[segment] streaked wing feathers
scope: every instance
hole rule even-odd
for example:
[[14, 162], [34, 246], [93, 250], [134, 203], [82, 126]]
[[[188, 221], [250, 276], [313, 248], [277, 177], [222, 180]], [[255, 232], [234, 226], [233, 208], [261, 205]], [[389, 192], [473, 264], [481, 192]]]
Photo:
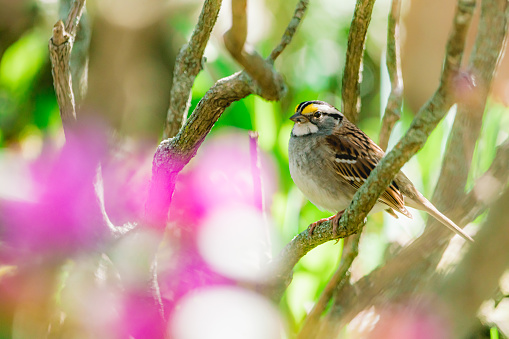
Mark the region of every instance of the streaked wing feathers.
[[[377, 165], [380, 159], [384, 156], [384, 152], [366, 135], [354, 125], [345, 121], [335, 134], [327, 136], [326, 140], [334, 157], [331, 162], [334, 170], [356, 189], [359, 189], [368, 177], [371, 172]], [[399, 190], [397, 184], [393, 181], [389, 187], [383, 192], [379, 199], [382, 202], [401, 213], [411, 218], [411, 215], [404, 206], [403, 196]]]

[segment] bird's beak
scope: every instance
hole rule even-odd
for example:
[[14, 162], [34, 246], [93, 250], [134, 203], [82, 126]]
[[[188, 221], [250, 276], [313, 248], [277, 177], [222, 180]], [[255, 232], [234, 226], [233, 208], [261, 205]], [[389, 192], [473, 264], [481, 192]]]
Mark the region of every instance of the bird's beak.
[[290, 121], [291, 120], [297, 123], [303, 123], [308, 121], [307, 117], [306, 117], [300, 113], [296, 113], [290, 117]]

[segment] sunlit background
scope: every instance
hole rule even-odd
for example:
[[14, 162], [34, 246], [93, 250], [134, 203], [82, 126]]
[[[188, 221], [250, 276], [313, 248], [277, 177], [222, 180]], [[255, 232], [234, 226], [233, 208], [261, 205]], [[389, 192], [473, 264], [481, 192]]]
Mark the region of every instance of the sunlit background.
[[[87, 205], [67, 203], [81, 193], [83, 203], [93, 198], [85, 184], [96, 177], [95, 161], [101, 161], [104, 205], [112, 226], [137, 222], [143, 213], [153, 155], [162, 135], [176, 55], [191, 33], [201, 9], [202, 1], [87, 0], [87, 23], [91, 29], [89, 57], [88, 90], [78, 115], [102, 122], [100, 128], [89, 126], [75, 142], [65, 142], [53, 86], [47, 46], [53, 24], [59, 19], [59, 3], [52, 0], [0, 0], [0, 211], [0, 255], [1, 294], [11, 296], [0, 308], [0, 338], [8, 338], [1, 325], [13, 321], [23, 338], [37, 332], [37, 323], [30, 322], [47, 303], [56, 301], [61, 313], [51, 322], [67, 324], [61, 332], [72, 337], [78, 333], [90, 338], [101, 332], [106, 339], [145, 332], [140, 330], [153, 314], [144, 311], [135, 295], [147, 277], [147, 262], [154, 240], [152, 234], [131, 235], [112, 245], [102, 244], [102, 230], [94, 229]], [[170, 214], [170, 231], [196, 236], [192, 240], [183, 235], [181, 245], [172, 244], [170, 238], [161, 245], [158, 268], [168, 324], [164, 331], [177, 338], [288, 338], [299, 329], [304, 318], [336, 268], [343, 244], [327, 243], [311, 251], [296, 266], [293, 280], [278, 307], [234, 281], [255, 283], [263, 278], [262, 266], [312, 222], [331, 214], [310, 204], [292, 182], [288, 169], [288, 140], [293, 123], [288, 119], [299, 102], [318, 99], [341, 107], [341, 80], [354, 1], [313, 0], [295, 38], [274, 65], [283, 76], [289, 92], [280, 102], [267, 102], [253, 95], [231, 105], [220, 118], [196, 156], [180, 176]], [[455, 1], [403, 1], [402, 56], [405, 93], [404, 111], [392, 134], [389, 148], [404, 134], [417, 110], [429, 97], [438, 83], [445, 43], [451, 23]], [[380, 0], [376, 3], [367, 39], [361, 88], [362, 104], [359, 126], [377, 142], [381, 118], [390, 88], [385, 62], [386, 27], [390, 1]], [[414, 220], [379, 213], [370, 217], [361, 240], [359, 255], [352, 268], [352, 279], [357, 280], [381, 264], [393, 246], [407, 244], [422, 233], [426, 216], [413, 210]], [[488, 168], [494, 158], [495, 148], [509, 136], [509, 115], [505, 106], [509, 99], [509, 63], [503, 61], [488, 103], [481, 134], [474, 155], [469, 185]], [[275, 47], [292, 15], [296, 1], [248, 1], [248, 42], [264, 57]], [[216, 80], [241, 70], [223, 46], [222, 36], [230, 26], [230, 1], [225, 1], [205, 52], [206, 64], [194, 83], [190, 112]], [[454, 107], [433, 133], [423, 149], [403, 169], [422, 193], [431, 199], [455, 113]], [[252, 200], [253, 190], [248, 131], [258, 131], [266, 214]], [[509, 336], [509, 321], [494, 315], [492, 320]], [[468, 227], [476, 228], [484, 219], [484, 214]], [[87, 133], [93, 133], [94, 144], [86, 140]], [[8, 308], [16, 302], [19, 306], [14, 311]], [[128, 313], [133, 307], [139, 310], [135, 315]], [[57, 269], [57, 282], [51, 279]]]

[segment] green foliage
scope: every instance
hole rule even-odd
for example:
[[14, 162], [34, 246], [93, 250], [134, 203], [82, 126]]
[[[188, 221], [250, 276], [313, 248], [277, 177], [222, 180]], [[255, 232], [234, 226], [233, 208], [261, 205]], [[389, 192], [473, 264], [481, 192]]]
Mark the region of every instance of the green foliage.
[[26, 125], [34, 125], [42, 131], [52, 127], [59, 118], [58, 108], [52, 86], [47, 47], [48, 34], [38, 29], [33, 29], [22, 36], [6, 49], [0, 60], [0, 131], [0, 143], [16, 141], [22, 136], [22, 132]]

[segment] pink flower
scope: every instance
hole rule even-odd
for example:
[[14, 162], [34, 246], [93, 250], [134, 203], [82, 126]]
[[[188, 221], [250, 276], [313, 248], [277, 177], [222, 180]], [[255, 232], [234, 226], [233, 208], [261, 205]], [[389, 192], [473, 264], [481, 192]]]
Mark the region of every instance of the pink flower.
[[34, 188], [30, 201], [15, 202], [9, 201], [2, 204], [0, 220], [2, 238], [7, 247], [6, 255], [22, 262], [25, 255], [31, 257], [38, 254], [68, 254], [97, 245], [108, 230], [105, 226], [94, 189], [94, 181], [99, 163], [106, 152], [106, 139], [98, 125], [87, 125], [82, 128], [76, 129], [72, 135], [68, 135], [66, 144], [60, 151], [46, 152], [34, 163], [30, 165], [30, 175], [28, 179]]

